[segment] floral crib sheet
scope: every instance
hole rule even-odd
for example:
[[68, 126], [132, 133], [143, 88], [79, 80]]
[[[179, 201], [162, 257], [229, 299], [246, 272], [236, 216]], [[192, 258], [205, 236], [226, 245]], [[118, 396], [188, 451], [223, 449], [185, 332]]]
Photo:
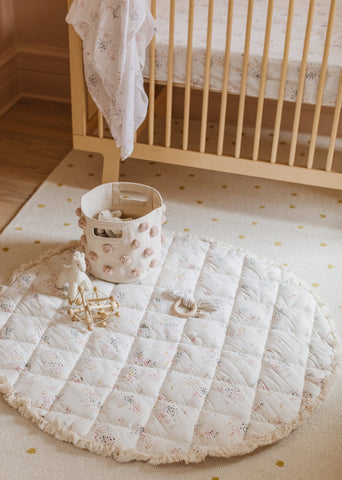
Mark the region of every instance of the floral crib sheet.
[[[329, 12], [329, 0], [316, 0], [305, 82], [303, 101], [312, 104], [316, 103], [316, 95], [319, 79]], [[289, 1], [275, 0], [274, 4], [265, 98], [277, 99], [278, 95]], [[296, 0], [294, 10], [285, 95], [285, 100], [296, 101], [298, 81], [301, 64], [309, 0]], [[268, 0], [259, 0], [254, 3], [247, 87], [247, 95], [258, 97], [259, 89], [268, 4]], [[231, 49], [230, 72], [228, 86], [229, 92], [239, 95], [241, 80], [248, 4], [248, 0], [234, 1], [233, 23]], [[221, 92], [225, 49], [228, 0], [215, 0], [214, 9], [214, 24], [212, 42], [210, 88]], [[201, 88], [204, 84], [204, 75], [208, 6], [209, 0], [195, 0], [192, 63], [192, 86]], [[342, 64], [342, 2], [337, 2], [323, 101], [324, 105], [335, 106], [339, 77]], [[175, 29], [175, 42], [173, 79], [175, 83], [184, 84], [186, 68], [188, 18], [189, 10], [189, 1], [176, 0]], [[169, 12], [170, 0], [157, 0], [156, 71], [156, 81], [167, 81], [168, 70]], [[149, 48], [147, 51], [144, 73], [146, 79], [149, 75]]]

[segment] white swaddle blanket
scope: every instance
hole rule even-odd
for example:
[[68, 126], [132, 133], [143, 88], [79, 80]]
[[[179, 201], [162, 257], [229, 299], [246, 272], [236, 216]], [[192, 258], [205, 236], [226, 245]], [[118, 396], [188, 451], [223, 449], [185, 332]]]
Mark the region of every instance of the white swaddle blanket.
[[124, 159], [130, 156], [134, 147], [134, 133], [146, 116], [148, 99], [143, 87], [143, 77], [142, 72], [145, 60], [145, 49], [150, 42], [155, 32], [155, 22], [146, 0], [74, 0], [66, 18], [67, 22], [73, 25], [76, 31], [83, 41], [84, 71], [88, 89], [94, 101], [106, 120], [117, 146], [121, 148], [121, 158]]

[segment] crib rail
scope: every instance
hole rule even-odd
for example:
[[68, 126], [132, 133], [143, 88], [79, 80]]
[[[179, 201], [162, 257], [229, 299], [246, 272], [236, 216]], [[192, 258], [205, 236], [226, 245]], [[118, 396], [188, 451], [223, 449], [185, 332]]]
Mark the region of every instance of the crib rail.
[[[244, 40], [240, 90], [239, 95], [231, 94], [229, 80], [232, 57], [231, 50], [236, 0], [227, 0], [226, 39], [222, 75], [222, 87], [220, 93], [212, 90], [210, 83], [215, 0], [207, 0], [207, 19], [203, 87], [199, 90], [192, 84], [193, 35], [197, 0], [188, 0], [188, 20], [184, 86], [174, 83], [175, 41], [175, 24], [177, 20], [177, 0], [169, 0], [169, 33], [167, 82], [156, 81], [157, 46], [154, 38], [149, 48], [150, 70], [146, 88], [149, 98], [148, 117], [138, 132], [133, 156], [142, 159], [307, 184], [342, 189], [342, 142], [341, 138], [342, 72], [341, 68], [335, 106], [328, 108], [323, 106], [323, 100], [331, 41], [336, 9], [336, 0], [327, 1], [327, 24], [315, 103], [308, 117], [309, 106], [303, 102], [308, 63], [308, 56], [315, 14], [316, 0], [308, 0], [308, 7], [303, 18], [303, 42], [296, 97], [292, 105], [287, 102], [285, 97], [295, 4], [295, 0], [287, 0], [288, 6], [278, 93], [278, 100], [271, 102], [266, 98], [270, 43], [273, 27], [275, 0], [268, 0], [259, 83], [259, 92], [256, 102], [248, 96], [247, 91], [253, 18], [259, 3], [248, 0]], [[103, 182], [119, 177], [119, 150], [108, 136], [108, 129], [101, 113], [94, 110], [86, 88], [83, 72], [81, 43], [73, 28], [69, 26], [71, 83], [74, 148], [102, 153], [104, 157]], [[152, 15], [157, 16], [158, 0], [151, 0]]]

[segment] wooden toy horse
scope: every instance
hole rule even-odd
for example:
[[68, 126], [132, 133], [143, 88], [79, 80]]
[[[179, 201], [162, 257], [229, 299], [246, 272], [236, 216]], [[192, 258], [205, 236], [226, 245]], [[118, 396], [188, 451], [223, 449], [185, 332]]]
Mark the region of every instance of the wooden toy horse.
[[59, 274], [56, 281], [56, 287], [59, 289], [63, 288], [66, 285], [68, 285], [68, 294], [69, 302], [71, 305], [74, 301], [78, 292], [78, 287], [81, 286], [86, 290], [91, 290], [92, 286], [91, 282], [86, 273], [86, 267], [85, 256], [83, 252], [75, 251], [70, 265], [67, 266], [65, 265]]

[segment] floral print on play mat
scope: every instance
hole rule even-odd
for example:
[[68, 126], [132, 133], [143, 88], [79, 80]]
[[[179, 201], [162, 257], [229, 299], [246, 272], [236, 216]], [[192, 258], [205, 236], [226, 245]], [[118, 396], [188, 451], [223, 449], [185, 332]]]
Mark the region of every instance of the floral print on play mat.
[[[335, 369], [335, 340], [332, 328], [320, 305], [300, 280], [269, 262], [225, 244], [167, 233], [160, 263], [146, 279], [132, 284], [113, 284], [97, 280], [92, 281], [107, 296], [113, 293], [119, 302], [121, 315], [108, 322], [108, 326], [89, 332], [83, 322], [72, 323], [67, 315], [68, 303], [62, 292], [55, 287], [56, 277], [63, 264], [68, 264], [75, 247], [61, 250], [19, 273], [11, 286], [3, 288], [0, 300], [0, 355], [1, 389], [10, 403], [35, 420], [43, 430], [95, 452], [112, 456], [119, 460], [141, 459], [153, 463], [203, 460], [207, 455], [228, 457], [248, 452], [282, 438], [311, 413], [323, 399], [330, 375]], [[208, 313], [186, 319], [174, 314], [173, 301], [167, 294], [170, 289], [176, 291], [193, 290], [195, 299], [214, 302], [215, 308]]]

